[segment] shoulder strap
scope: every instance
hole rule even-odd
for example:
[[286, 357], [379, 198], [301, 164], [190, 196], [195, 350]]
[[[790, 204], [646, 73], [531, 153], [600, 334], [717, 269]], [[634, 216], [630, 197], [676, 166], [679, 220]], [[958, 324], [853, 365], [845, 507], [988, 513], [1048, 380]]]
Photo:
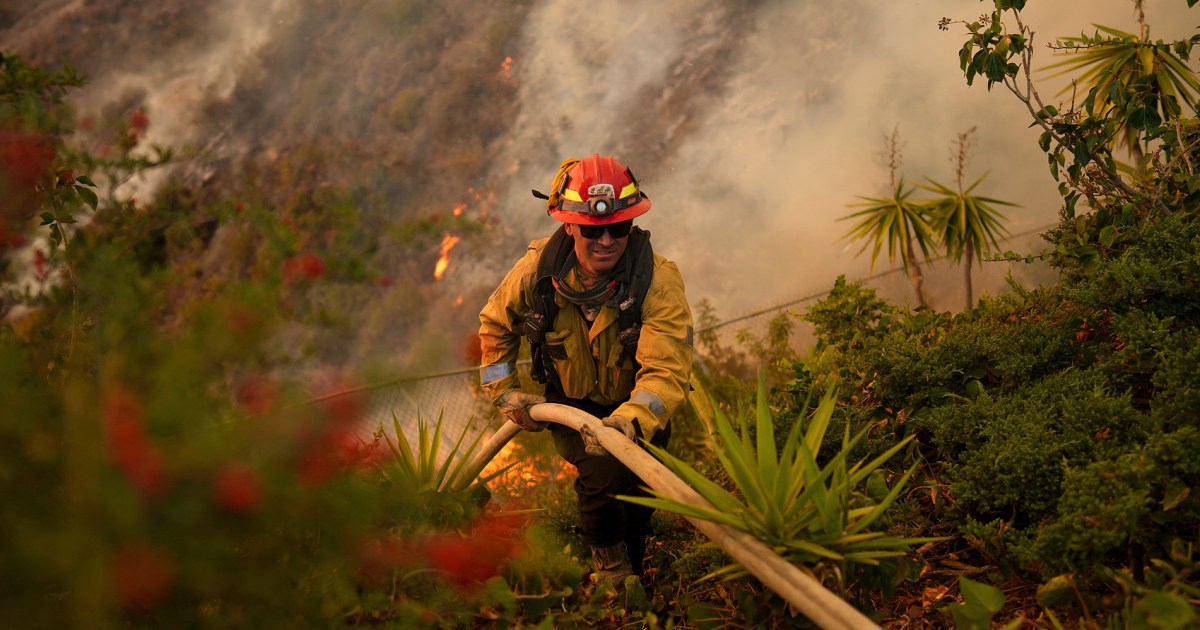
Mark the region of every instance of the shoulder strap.
[[538, 383], [545, 384], [553, 371], [544, 356], [544, 335], [551, 329], [558, 310], [553, 283], [554, 277], [566, 263], [573, 251], [573, 240], [566, 234], [565, 226], [560, 225], [540, 252], [536, 274], [531, 294], [527, 299], [532, 308], [525, 318], [525, 333], [531, 349], [531, 377]]
[[617, 311], [619, 331], [618, 338], [623, 347], [621, 363], [627, 358], [633, 361], [633, 366], [637, 369], [636, 350], [640, 335], [643, 303], [653, 276], [654, 257], [650, 239], [650, 232], [638, 227], [634, 227], [627, 248], [627, 253], [633, 256], [628, 270], [629, 276], [625, 284], [625, 290], [618, 298]]

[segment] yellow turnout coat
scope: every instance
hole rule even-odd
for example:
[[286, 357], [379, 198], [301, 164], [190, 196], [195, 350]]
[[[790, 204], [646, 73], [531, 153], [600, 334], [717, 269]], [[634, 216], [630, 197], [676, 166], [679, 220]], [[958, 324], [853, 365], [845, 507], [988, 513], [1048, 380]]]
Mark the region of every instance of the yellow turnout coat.
[[[558, 294], [555, 298], [559, 308], [551, 328], [545, 335], [545, 357], [559, 376], [566, 397], [589, 400], [604, 405], [621, 404], [611, 415], [637, 420], [646, 441], [685, 405], [692, 364], [692, 320], [681, 275], [675, 263], [655, 254], [652, 280], [642, 305], [642, 326], [636, 353], [638, 368], [627, 358], [621, 362], [623, 348], [618, 339], [619, 328], [616, 310], [605, 304], [593, 322], [588, 322], [577, 307]], [[533, 241], [526, 252], [495, 290], [480, 315], [480, 336], [482, 352], [481, 382], [486, 393], [493, 398], [517, 384], [516, 363], [523, 333], [524, 316], [531, 310], [539, 257], [549, 238]], [[572, 290], [581, 289], [574, 268], [565, 279]]]

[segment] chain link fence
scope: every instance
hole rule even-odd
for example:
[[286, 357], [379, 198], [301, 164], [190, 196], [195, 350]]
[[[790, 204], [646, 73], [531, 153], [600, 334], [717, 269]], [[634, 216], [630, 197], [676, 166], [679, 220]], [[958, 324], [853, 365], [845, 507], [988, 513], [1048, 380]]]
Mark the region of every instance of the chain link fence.
[[[354, 393], [364, 400], [364, 424], [372, 431], [381, 426], [390, 434], [395, 419], [410, 441], [417, 436], [420, 422], [432, 428], [440, 421], [443, 439], [441, 456], [446, 456], [459, 436], [465, 434], [464, 444], [470, 443], [480, 431], [489, 431], [496, 421], [496, 412], [483, 395], [479, 383], [478, 368], [470, 367], [441, 373], [403, 378], [374, 386], [334, 394], [325, 398]], [[798, 297], [728, 319], [697, 328], [697, 338], [729, 348], [741, 347], [747, 339], [767, 338], [772, 320], [786, 313], [792, 326], [789, 340], [793, 350], [803, 355], [815, 342], [811, 327], [800, 318], [809, 305], [828, 295], [829, 289]], [[1053, 280], [1054, 273], [1046, 262], [1036, 261], [1032, 263], [990, 262], [972, 270], [977, 294], [997, 294], [1005, 291], [1009, 279], [1024, 286], [1038, 285]], [[951, 310], [965, 299], [962, 293], [962, 266], [934, 263], [924, 267], [925, 286], [932, 306], [941, 310]], [[863, 278], [864, 285], [876, 290], [879, 296], [895, 304], [912, 303], [912, 289], [904, 269], [896, 269]], [[1006, 242], [1011, 248], [1020, 251], [1040, 251], [1045, 246], [1038, 235], [1050, 225], [1009, 236]], [[524, 382], [528, 382], [528, 361], [518, 364]]]

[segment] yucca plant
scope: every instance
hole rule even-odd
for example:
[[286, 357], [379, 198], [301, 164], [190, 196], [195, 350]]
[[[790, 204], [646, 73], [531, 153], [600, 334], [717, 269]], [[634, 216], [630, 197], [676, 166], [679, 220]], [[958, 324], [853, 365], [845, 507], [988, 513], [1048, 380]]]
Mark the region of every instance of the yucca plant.
[[928, 306], [923, 289], [923, 273], [916, 249], [920, 249], [921, 256], [929, 263], [930, 257], [929, 249], [937, 244], [930, 222], [930, 209], [920, 202], [910, 198], [915, 188], [906, 185], [904, 178], [897, 175], [902, 159], [898, 129], [885, 138], [885, 155], [889, 169], [891, 190], [890, 197], [859, 197], [863, 202], [850, 205], [862, 209], [840, 219], [859, 219], [854, 227], [840, 238], [844, 240], [863, 240], [861, 253], [872, 244], [871, 267], [873, 271], [881, 250], [886, 243], [889, 264], [894, 265], [897, 255], [910, 277], [918, 307]]
[[[828, 389], [803, 430], [800, 421], [793, 425], [781, 448], [777, 449], [773, 415], [768, 405], [765, 383], [760, 376], [751, 436], [749, 414], [741, 413], [736, 424], [718, 408], [714, 410], [719, 440], [714, 445], [715, 453], [738, 491], [736, 496], [663, 449], [648, 445], [649, 450], [712, 505], [710, 509], [676, 501], [652, 490], [652, 497], [621, 497], [627, 501], [728, 526], [754, 536], [788, 560], [805, 565], [817, 575], [834, 573], [840, 582], [850, 564], [879, 566], [880, 560], [904, 555], [914, 546], [940, 538], [903, 538], [870, 529], [893, 503], [915, 471], [916, 463], [887, 491], [880, 466], [907, 445], [913, 436], [903, 439], [873, 460], [849, 464], [850, 453], [866, 434], [865, 430], [851, 437], [847, 428], [840, 450], [822, 466], [815, 457], [825, 437], [836, 402], [836, 387]], [[701, 579], [739, 577], [747, 572], [734, 563], [712, 572]], [[878, 490], [866, 493], [868, 485]]]
[[860, 253], [872, 245], [871, 266], [873, 270], [882, 248], [886, 244], [889, 264], [894, 264], [897, 257], [910, 276], [918, 306], [928, 306], [923, 289], [923, 276], [917, 250], [918, 246], [921, 254], [928, 263], [930, 247], [937, 243], [929, 220], [929, 207], [909, 198], [916, 189], [907, 185], [902, 177], [894, 183], [890, 197], [858, 197], [864, 201], [849, 206], [862, 209], [840, 219], [859, 219], [855, 226], [843, 236], [843, 240], [864, 240]]
[[955, 166], [955, 188], [927, 178], [925, 183], [918, 186], [936, 195], [924, 202], [930, 213], [932, 229], [946, 254], [952, 260], [963, 263], [965, 296], [965, 309], [969, 310], [974, 303], [971, 266], [982, 260], [986, 250], [999, 248], [999, 240], [1008, 233], [1002, 222], [1006, 219], [996, 206], [1017, 207], [1016, 203], [972, 193], [987, 176], [987, 172], [969, 185], [965, 185], [965, 170], [972, 144], [971, 137], [975, 130], [973, 126], [969, 131], [958, 134], [953, 155]]
[[[483, 502], [489, 495], [486, 484], [512, 467], [516, 462], [475, 480], [460, 479], [465, 473], [467, 464], [473, 457], [481, 442], [484, 432], [475, 430], [475, 437], [464, 446], [464, 442], [474, 423], [470, 421], [455, 441], [449, 453], [443, 458], [439, 456], [443, 439], [444, 416], [440, 414], [431, 431], [429, 424], [418, 416], [416, 449], [408, 439], [400, 422], [393, 413], [393, 437], [386, 438], [386, 442], [391, 455], [388, 462], [380, 467], [384, 478], [395, 486], [424, 500], [439, 494], [460, 494], [447, 489], [465, 488], [464, 492]], [[377, 439], [381, 438], [382, 428], [381, 424], [377, 434]], [[447, 505], [457, 505], [454, 501]]]

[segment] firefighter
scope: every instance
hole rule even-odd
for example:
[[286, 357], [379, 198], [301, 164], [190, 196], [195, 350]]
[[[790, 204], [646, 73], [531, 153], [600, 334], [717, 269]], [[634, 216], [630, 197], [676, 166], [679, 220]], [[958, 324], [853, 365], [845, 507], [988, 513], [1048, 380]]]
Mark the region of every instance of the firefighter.
[[[652, 509], [614, 499], [616, 494], [644, 495], [643, 484], [630, 470], [606, 452], [587, 428], [580, 433], [562, 425], [533, 421], [528, 407], [548, 401], [582, 409], [637, 443], [646, 442], [666, 448], [670, 433], [670, 419], [685, 407], [692, 364], [692, 319], [680, 272], [674, 263], [652, 252], [648, 232], [632, 225], [634, 219], [650, 210], [651, 203], [628, 168], [613, 157], [594, 155], [562, 162], [548, 195], [533, 191], [536, 197], [545, 199], [549, 216], [562, 223], [551, 237], [533, 241], [488, 300], [480, 315], [481, 384], [503, 416], [528, 431], [550, 430], [558, 454], [578, 469], [575, 481], [582, 537], [591, 548], [594, 579], [621, 582], [629, 575], [640, 575]], [[531, 344], [531, 376], [543, 387], [543, 395], [519, 391], [516, 365], [522, 337]]]

